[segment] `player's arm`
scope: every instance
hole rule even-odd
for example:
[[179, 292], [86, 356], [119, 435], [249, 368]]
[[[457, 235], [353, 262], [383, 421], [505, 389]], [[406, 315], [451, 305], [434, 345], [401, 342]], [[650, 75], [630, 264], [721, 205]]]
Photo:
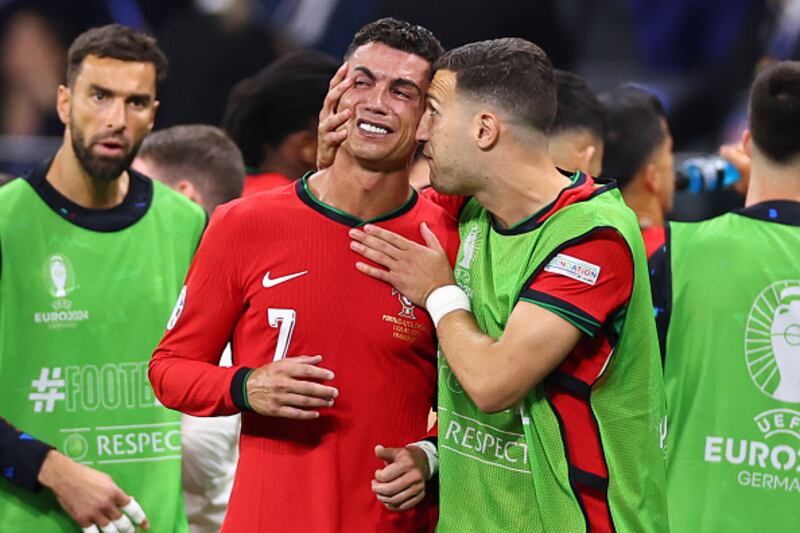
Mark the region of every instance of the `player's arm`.
[[187, 276], [185, 288], [168, 323], [166, 332], [150, 362], [149, 377], [156, 395], [165, 406], [196, 416], [230, 415], [240, 411], [251, 410], [263, 415], [293, 418], [317, 418], [316, 408], [331, 406], [338, 390], [316, 382], [334, 379], [330, 370], [318, 367], [323, 357], [317, 355], [292, 357], [254, 369], [234, 363], [232, 367], [219, 367], [220, 356], [246, 306], [242, 278], [238, 267], [246, 261], [236, 253], [248, 239], [246, 228], [230, 210], [234, 204], [217, 209], [203, 237]]
[[[364, 232], [351, 230], [354, 250], [389, 270], [382, 270], [360, 262], [357, 266], [362, 272], [390, 283], [418, 305], [425, 302], [437, 325], [440, 346], [458, 380], [479, 408], [490, 413], [513, 406], [557, 367], [572, 351], [584, 333], [593, 334], [591, 326], [587, 327], [580, 322], [567, 319], [571, 312], [565, 312], [543, 300], [562, 301], [557, 298], [545, 298], [530, 290], [531, 298], [519, 301], [514, 308], [501, 337], [496, 339], [482, 333], [469, 310], [467, 298], [454, 284], [452, 272], [435, 236], [423, 225], [422, 232], [428, 247], [419, 245], [384, 230], [367, 226]], [[564, 279], [548, 282], [554, 293], [571, 293], [563, 287], [576, 280]], [[587, 316], [586, 322], [602, 322], [610, 310], [619, 306], [619, 302], [610, 303], [597, 320]], [[632, 273], [632, 263], [625, 246], [619, 246], [620, 254]], [[437, 295], [430, 296], [438, 287], [449, 287]], [[562, 302], [564, 309], [571, 306]]]
[[0, 471], [9, 481], [31, 491], [38, 491], [45, 487], [52, 490], [58, 502], [69, 516], [86, 531], [98, 531], [96, 526], [106, 527], [113, 521], [119, 532], [134, 533], [133, 522], [148, 530], [149, 525], [141, 507], [118, 487], [108, 475], [78, 463], [60, 453], [48, 445], [17, 429], [0, 417]]

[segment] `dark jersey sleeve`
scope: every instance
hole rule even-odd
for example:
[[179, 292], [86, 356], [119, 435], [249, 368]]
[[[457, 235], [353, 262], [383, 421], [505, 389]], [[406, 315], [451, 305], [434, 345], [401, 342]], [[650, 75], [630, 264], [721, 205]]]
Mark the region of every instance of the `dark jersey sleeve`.
[[185, 285], [163, 337], [150, 362], [149, 377], [156, 395], [165, 406], [196, 416], [229, 415], [247, 409], [244, 393], [244, 382], [250, 369], [241, 366], [219, 367], [220, 357], [242, 312], [243, 298], [237, 267], [239, 260], [235, 252], [242, 237], [231, 220], [228, 203], [216, 211], [203, 237], [188, 274]]
[[663, 364], [666, 351], [666, 341], [671, 314], [672, 292], [670, 247], [670, 235], [669, 226], [666, 227], [665, 242], [649, 259], [649, 268], [655, 320]]
[[0, 474], [13, 483], [31, 491], [36, 491], [42, 488], [38, 480], [39, 472], [47, 454], [53, 447], [42, 442], [25, 433], [18, 430], [4, 419], [0, 417]]
[[613, 314], [629, 301], [633, 283], [633, 261], [625, 240], [615, 230], [600, 230], [591, 234], [583, 240], [558, 251], [541, 271], [537, 273], [520, 294], [520, 299], [543, 307], [565, 319], [589, 337], [593, 337]]

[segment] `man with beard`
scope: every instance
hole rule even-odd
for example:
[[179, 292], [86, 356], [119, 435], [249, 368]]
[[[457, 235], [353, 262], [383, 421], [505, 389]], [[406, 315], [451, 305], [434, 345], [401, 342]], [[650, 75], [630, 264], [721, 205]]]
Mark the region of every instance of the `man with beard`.
[[87, 531], [134, 531], [132, 521], [147, 526], [142, 507], [154, 531], [186, 531], [180, 484], [180, 418], [157, 403], [146, 379], [147, 360], [167, 318], [204, 227], [205, 216], [201, 208], [179, 194], [128, 168], [145, 136], [151, 131], [157, 107], [156, 82], [165, 75], [166, 59], [152, 38], [116, 24], [89, 30], [75, 40], [68, 53], [67, 84], [58, 88], [57, 111], [65, 127], [64, 142], [53, 158], [0, 190], [0, 400], [7, 422], [25, 430], [23, 434], [3, 423], [4, 458], [0, 491], [0, 531], [74, 531], [76, 523]]
[[[347, 136], [329, 168], [281, 187], [226, 204], [216, 210], [188, 276], [185, 289], [150, 365], [150, 378], [159, 399], [168, 406], [196, 416], [216, 416], [243, 412], [239, 464], [223, 531], [263, 531], [331, 533], [349, 531], [418, 532], [432, 529], [434, 506], [424, 484], [433, 468], [421, 439], [426, 435], [428, 414], [436, 391], [436, 344], [432, 319], [392, 288], [361, 275], [351, 265], [357, 256], [348, 249], [348, 230], [370, 222], [413, 238], [421, 221], [426, 221], [452, 253], [455, 249], [454, 221], [441, 208], [422, 198], [409, 186], [408, 169], [417, 145], [414, 135], [422, 113], [433, 61], [441, 54], [441, 45], [427, 29], [394, 19], [383, 19], [367, 25], [357, 33], [346, 56], [347, 64], [332, 81], [334, 88], [349, 70], [340, 103], [341, 113], [348, 114]], [[220, 354], [228, 340], [232, 340], [233, 367], [219, 368]]]

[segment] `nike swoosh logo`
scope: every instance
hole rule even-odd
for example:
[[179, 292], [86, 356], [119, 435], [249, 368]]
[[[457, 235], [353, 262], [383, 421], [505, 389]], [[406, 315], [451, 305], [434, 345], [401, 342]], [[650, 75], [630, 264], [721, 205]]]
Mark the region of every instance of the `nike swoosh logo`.
[[270, 270], [263, 276], [262, 284], [264, 288], [270, 288], [293, 279], [299, 277], [308, 273], [308, 271], [304, 271], [272, 279], [270, 277]]

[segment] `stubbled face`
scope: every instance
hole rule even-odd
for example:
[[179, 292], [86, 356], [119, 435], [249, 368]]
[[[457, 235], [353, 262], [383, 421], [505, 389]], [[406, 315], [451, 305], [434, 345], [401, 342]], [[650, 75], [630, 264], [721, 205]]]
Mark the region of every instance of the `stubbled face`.
[[424, 143], [423, 154], [429, 160], [431, 185], [438, 191], [449, 194], [472, 194], [468, 184], [468, 178], [471, 174], [470, 154], [472, 146], [469, 135], [470, 127], [470, 117], [467, 107], [456, 94], [457, 75], [453, 72], [446, 70], [438, 70], [435, 75], [428, 92], [426, 110], [417, 130], [417, 140]]
[[349, 75], [354, 81], [352, 88], [341, 98], [339, 109], [353, 108], [353, 118], [347, 123], [348, 135], [341, 148], [352, 156], [364, 166], [373, 170], [390, 171], [407, 167], [416, 147], [415, 133], [424, 108], [424, 96], [429, 84], [430, 63], [417, 55], [400, 51], [380, 43], [369, 43], [360, 47], [348, 58]]
[[654, 154], [651, 160], [655, 165], [658, 173], [659, 187], [659, 201], [665, 215], [671, 211], [673, 206], [675, 190], [675, 180], [673, 150], [673, 140], [667, 124], [666, 120], [662, 119], [662, 127], [665, 131], [666, 137]]
[[120, 60], [90, 55], [86, 57], [71, 87], [59, 88], [59, 115], [66, 126], [75, 154], [86, 172], [96, 180], [109, 181], [116, 179], [131, 163], [142, 141], [152, 128], [158, 103], [155, 99], [156, 73], [153, 63]]

